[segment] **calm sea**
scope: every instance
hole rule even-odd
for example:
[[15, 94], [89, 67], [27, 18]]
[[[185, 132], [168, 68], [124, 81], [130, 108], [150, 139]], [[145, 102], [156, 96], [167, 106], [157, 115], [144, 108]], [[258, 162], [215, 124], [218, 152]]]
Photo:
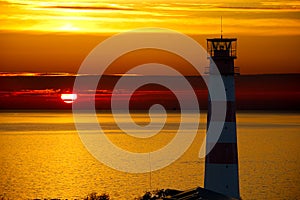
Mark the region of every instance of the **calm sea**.
[[[112, 199], [133, 199], [143, 194], [144, 191], [164, 188], [185, 189], [193, 188], [197, 186], [203, 186], [204, 160], [197, 157], [205, 132], [206, 115], [202, 114], [200, 120], [201, 124], [194, 142], [182, 157], [172, 164], [160, 170], [149, 173], [132, 174], [118, 171], [110, 168], [95, 159], [84, 147], [76, 131], [73, 121], [72, 113], [65, 111], [7, 112], [1, 111], [0, 116], [0, 196], [13, 199], [52, 198], [66, 198], [71, 199], [83, 197], [92, 192], [103, 193], [109, 193]], [[300, 199], [300, 113], [241, 112], [237, 114], [239, 162], [240, 184], [241, 195], [244, 200], [253, 199]], [[124, 134], [113, 122], [111, 114], [105, 113], [99, 113], [98, 119], [110, 140], [121, 148], [135, 152], [144, 152], [161, 148], [172, 140], [180, 122], [180, 114], [173, 113], [168, 116], [167, 124], [159, 134], [149, 139], [136, 139]], [[148, 123], [149, 119], [147, 113], [136, 113], [132, 116], [136, 123], [143, 125]], [[160, 115], [154, 116], [159, 122]]]

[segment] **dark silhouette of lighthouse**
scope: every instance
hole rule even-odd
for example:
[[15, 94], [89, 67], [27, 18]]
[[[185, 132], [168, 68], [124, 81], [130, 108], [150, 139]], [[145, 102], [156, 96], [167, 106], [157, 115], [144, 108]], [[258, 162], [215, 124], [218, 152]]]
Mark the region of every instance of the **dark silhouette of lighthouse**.
[[[204, 185], [205, 189], [211, 190], [235, 198], [240, 198], [239, 187], [238, 160], [237, 140], [236, 133], [236, 119], [235, 96], [235, 91], [234, 78], [235, 74], [234, 59], [236, 59], [236, 38], [222, 38], [222, 30], [220, 38], [207, 39], [207, 49], [212, 59], [209, 74], [209, 83], [213, 85], [214, 78], [213, 78], [216, 73], [212, 66], [214, 62], [222, 78], [225, 87], [226, 99], [225, 106], [227, 106], [225, 121], [221, 134], [216, 144], [206, 156], [205, 161], [205, 172]], [[218, 102], [213, 102], [209, 97], [208, 119], [207, 128], [214, 123], [219, 123], [211, 120], [211, 113], [212, 111], [211, 104]], [[206, 147], [210, 146], [209, 134], [208, 136], [207, 134]]]

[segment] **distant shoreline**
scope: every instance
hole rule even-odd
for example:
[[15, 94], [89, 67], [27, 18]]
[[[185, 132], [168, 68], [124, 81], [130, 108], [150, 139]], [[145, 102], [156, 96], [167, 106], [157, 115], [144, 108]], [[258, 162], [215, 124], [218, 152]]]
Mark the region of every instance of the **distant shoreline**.
[[[26, 77], [35, 76], [66, 76], [64, 77], [71, 76], [99, 76], [96, 74], [80, 74], [69, 72], [33, 72], [29, 71], [19, 72], [1, 72], [0, 70], [0, 77], [3, 76], [28, 76]], [[295, 76], [300, 76], [300, 73], [256, 73], [258, 74], [255, 73], [251, 74], [241, 74], [238, 76]], [[106, 74], [102, 76], [123, 76], [123, 74]], [[125, 76], [144, 76], [144, 75], [134, 74], [125, 74]], [[198, 77], [195, 75], [187, 75], [184, 77]], [[159, 76], [157, 75], [146, 75], [147, 76]], [[161, 76], [165, 76], [167, 75], [163, 75]], [[171, 75], [169, 76], [173, 76], [173, 77], [175, 76]]]
[[[71, 92], [76, 76], [48, 75], [39, 76], [0, 76], [0, 110], [52, 110], [70, 110], [73, 104], [66, 104], [60, 99], [60, 95], [65, 92]], [[300, 74], [264, 74], [262, 75], [240, 75], [235, 77], [236, 93], [236, 105], [237, 110], [272, 110], [276, 111], [280, 110], [295, 111], [300, 111], [300, 92], [299, 88], [300, 82]], [[133, 110], [147, 110], [155, 103], [161, 104], [168, 110], [180, 110], [180, 107], [172, 91], [158, 85], [153, 84], [145, 86], [139, 88], [131, 98], [130, 108]], [[100, 81], [101, 85], [98, 85], [95, 98], [95, 106], [97, 110], [110, 110], [112, 92], [116, 83], [117, 83], [121, 76], [103, 76]], [[186, 78], [189, 82], [198, 98], [200, 109], [207, 109], [208, 95], [206, 84], [200, 76], [187, 76]], [[97, 80], [98, 76], [91, 76], [79, 76], [78, 78], [90, 80]], [[125, 78], [131, 81], [135, 81], [135, 79], [142, 79], [142, 76], [126, 76]], [[177, 81], [180, 77], [165, 76], [160, 78], [164, 78], [171, 81]], [[84, 95], [93, 95], [91, 92], [83, 91]], [[122, 94], [126, 94], [126, 91], [122, 91]]]

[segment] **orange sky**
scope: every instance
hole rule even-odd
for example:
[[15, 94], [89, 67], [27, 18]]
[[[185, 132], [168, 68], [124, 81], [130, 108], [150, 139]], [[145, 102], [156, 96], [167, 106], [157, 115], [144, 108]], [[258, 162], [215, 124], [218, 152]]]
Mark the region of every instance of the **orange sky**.
[[178, 1], [164, 0], [146, 0], [141, 3], [137, 0], [96, 1], [86, 0], [71, 1], [63, 0], [46, 1], [34, 0], [23, 1], [19, 0], [0, 0], [0, 71], [67, 72], [76, 72], [84, 58], [94, 46], [113, 33], [117, 33], [135, 28], [148, 27], [159, 27], [173, 29], [190, 35], [205, 47], [207, 37], [216, 37], [220, 32], [220, 16], [223, 16], [223, 32], [225, 36], [238, 38], [238, 58], [235, 64], [241, 68], [241, 73], [247, 74], [262, 73], [300, 73], [300, 59], [298, 47], [300, 46], [300, 1], [281, 0], [277, 1], [265, 0], [254, 0], [250, 2], [231, 0], [213, 0], [209, 1], [197, 0], [182, 0]]

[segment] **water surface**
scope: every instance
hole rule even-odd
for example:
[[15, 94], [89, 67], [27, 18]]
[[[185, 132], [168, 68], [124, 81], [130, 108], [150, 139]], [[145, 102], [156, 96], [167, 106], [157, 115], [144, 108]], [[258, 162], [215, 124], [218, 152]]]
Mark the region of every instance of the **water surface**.
[[[2, 111], [0, 115], [0, 175], [1, 179], [0, 188], [0, 195], [13, 199], [44, 198], [67, 198], [71, 199], [82, 197], [92, 192], [109, 193], [112, 199], [132, 199], [140, 195], [145, 191], [151, 189], [171, 188], [178, 189], [187, 189], [199, 186], [203, 186], [204, 160], [198, 158], [198, 153], [204, 137], [206, 115], [202, 113], [198, 133], [193, 144], [183, 156], [174, 163], [163, 169], [151, 173], [151, 179], [149, 173], [133, 174], [122, 172], [109, 168], [94, 158], [84, 147], [75, 129], [71, 112], [63, 111], [6, 112]], [[239, 166], [241, 195], [243, 199], [295, 199], [300, 198], [300, 148], [299, 144], [300, 138], [300, 113], [241, 112], [237, 114], [238, 132]], [[146, 152], [161, 148], [174, 138], [181, 116], [177, 113], [173, 113], [168, 116], [168, 123], [160, 133], [150, 139], [138, 139], [127, 136], [114, 124], [110, 114], [106, 113], [99, 113], [98, 118], [110, 140], [120, 147], [133, 152]], [[144, 113], [137, 113], [132, 115], [137, 124], [146, 125], [149, 121], [148, 115]], [[161, 116], [155, 116], [157, 120]]]

